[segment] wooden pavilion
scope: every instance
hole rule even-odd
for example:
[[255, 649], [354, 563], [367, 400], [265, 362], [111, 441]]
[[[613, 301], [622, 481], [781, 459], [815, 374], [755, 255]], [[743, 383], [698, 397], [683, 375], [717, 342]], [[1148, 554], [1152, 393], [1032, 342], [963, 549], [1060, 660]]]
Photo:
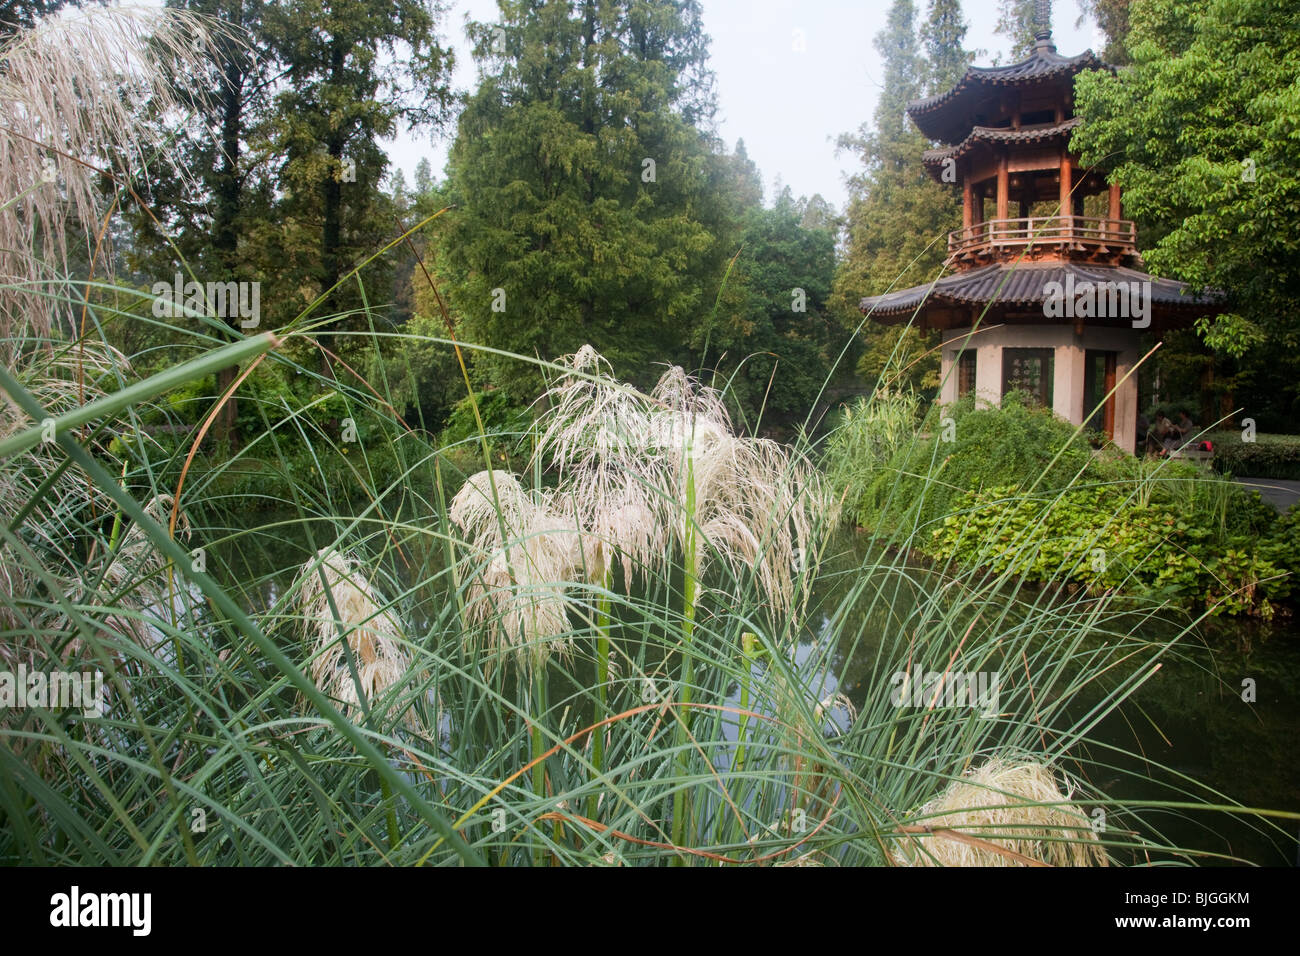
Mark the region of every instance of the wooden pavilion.
[[[946, 267], [952, 272], [932, 284], [860, 300], [863, 313], [884, 324], [914, 322], [921, 330], [942, 329], [942, 402], [949, 403], [972, 391], [983, 401], [996, 402], [1010, 389], [1025, 389], [1074, 425], [1085, 420], [1130, 452], [1135, 450], [1138, 404], [1136, 375], [1125, 378], [1138, 360], [1141, 335], [1187, 325], [1200, 316], [1220, 311], [1212, 297], [1193, 295], [1183, 283], [1153, 278], [1141, 271], [1134, 223], [1123, 219], [1121, 191], [1098, 169], [1083, 168], [1070, 148], [1070, 134], [1082, 122], [1073, 112], [1073, 79], [1084, 70], [1109, 69], [1090, 50], [1072, 58], [1059, 55], [1050, 35], [1047, 4], [1040, 3], [1037, 39], [1028, 59], [1003, 67], [971, 67], [951, 90], [908, 105], [907, 114], [927, 137], [947, 145], [924, 152], [922, 161], [933, 179], [961, 187], [963, 227], [948, 235]], [[1085, 216], [1085, 198], [1105, 194], [1104, 215]]]

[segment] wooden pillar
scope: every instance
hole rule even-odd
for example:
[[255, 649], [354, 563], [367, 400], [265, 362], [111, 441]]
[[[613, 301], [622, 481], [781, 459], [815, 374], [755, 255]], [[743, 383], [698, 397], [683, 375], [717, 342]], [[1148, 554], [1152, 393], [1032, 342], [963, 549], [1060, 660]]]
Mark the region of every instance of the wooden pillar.
[[1120, 188], [1117, 183], [1111, 183], [1109, 187], [1109, 200], [1108, 217], [1109, 221], [1107, 229], [1109, 235], [1112, 231], [1116, 238], [1124, 238], [1123, 228], [1117, 224], [1122, 220], [1122, 212]]
[[996, 197], [997, 207], [996, 218], [1000, 220], [1008, 219], [1009, 197], [1009, 173], [1007, 157], [1005, 153], [998, 159], [997, 174], [997, 190]]
[[984, 188], [983, 184], [978, 184], [973, 187], [973, 196], [974, 198], [972, 212], [973, 216], [972, 225], [978, 225], [983, 222]]
[[974, 195], [972, 185], [968, 178], [963, 181], [963, 229], [968, 231], [975, 222], [974, 213]]
[[1060, 191], [1059, 195], [1060, 209], [1060, 216], [1071, 216], [1072, 167], [1069, 156], [1063, 152], [1060, 163]]

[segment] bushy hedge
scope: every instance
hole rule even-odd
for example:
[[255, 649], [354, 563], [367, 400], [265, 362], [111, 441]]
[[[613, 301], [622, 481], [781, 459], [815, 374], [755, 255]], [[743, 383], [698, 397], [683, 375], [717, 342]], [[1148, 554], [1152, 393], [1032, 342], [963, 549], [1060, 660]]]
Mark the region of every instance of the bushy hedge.
[[[1094, 451], [1074, 427], [1014, 393], [1005, 397], [1001, 408], [978, 408], [969, 400], [933, 409], [910, 435], [899, 436], [896, 402], [875, 410], [870, 400], [855, 406], [829, 444], [828, 471], [845, 494], [845, 512], [862, 525], [939, 558], [1023, 574], [1035, 580], [1077, 584], [1206, 605], [1216, 613], [1272, 615], [1276, 604], [1300, 596], [1294, 577], [1300, 574], [1300, 513], [1295, 509], [1283, 518], [1254, 491], [1182, 461], [1141, 460], [1111, 447]], [[886, 435], [893, 443], [891, 452], [881, 449]]]
[[1208, 435], [1214, 446], [1214, 468], [1221, 473], [1261, 478], [1300, 480], [1300, 435], [1258, 434], [1253, 442], [1245, 442], [1240, 431], [1221, 431]]
[[1070, 490], [1048, 498], [1022, 496], [1013, 487], [965, 494], [958, 511], [945, 517], [926, 549], [935, 556], [975, 562], [998, 573], [1008, 570], [1034, 580], [1079, 583], [1098, 591], [1110, 589], [1175, 601], [1193, 598], [1205, 603], [1216, 614], [1252, 614], [1271, 618], [1275, 603], [1296, 594], [1293, 576], [1285, 572], [1300, 567], [1295, 520], [1274, 522], [1273, 533], [1262, 539], [1249, 535], [1223, 536], [1193, 516], [1191, 521], [1170, 504], [1135, 505], [1131, 494], [1115, 486]]

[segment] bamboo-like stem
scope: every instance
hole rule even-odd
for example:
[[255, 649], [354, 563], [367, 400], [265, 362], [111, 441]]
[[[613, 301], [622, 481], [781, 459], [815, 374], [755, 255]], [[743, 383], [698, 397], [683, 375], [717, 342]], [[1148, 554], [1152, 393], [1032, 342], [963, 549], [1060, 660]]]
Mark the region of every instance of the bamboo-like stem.
[[[679, 749], [677, 758], [678, 774], [684, 776], [689, 767], [689, 757], [685, 747], [689, 737], [694, 661], [692, 646], [696, 609], [697, 582], [696, 578], [697, 564], [696, 531], [695, 523], [696, 497], [693, 462], [688, 454], [687, 458], [684, 527], [684, 564], [682, 633], [683, 645], [682, 684], [679, 699], [683, 707], [679, 710], [676, 738]], [[683, 837], [689, 806], [684, 788], [680, 788], [674, 793], [673, 804], [672, 841], [675, 846], [683, 846]], [[687, 865], [688, 858], [679, 854], [672, 860], [675, 866]]]
[[[594, 722], [599, 722], [608, 716], [608, 690], [610, 641], [609, 637], [610, 615], [609, 591], [612, 586], [612, 562], [606, 562], [602, 580], [602, 593], [597, 597], [596, 620], [597, 631], [596, 654], [597, 709]], [[593, 763], [597, 780], [605, 773], [605, 730], [602, 726], [595, 734], [593, 741]], [[598, 793], [594, 792], [588, 798], [588, 816], [595, 820], [598, 808]]]
[[740, 687], [739, 708], [741, 712], [738, 719], [737, 746], [733, 772], [738, 773], [743, 770], [745, 758], [747, 725], [749, 721], [751, 672], [755, 656], [754, 650], [757, 636], [751, 632], [742, 633], [741, 647], [743, 668], [740, 677]]
[[[546, 706], [546, 668], [540, 664], [535, 664], [532, 669], [534, 686], [531, 726], [531, 754], [534, 765], [532, 769], [533, 790], [539, 801], [545, 800], [545, 762], [542, 758], [546, 751], [541, 725], [542, 715]], [[544, 865], [544, 850], [538, 837], [534, 834], [533, 862], [536, 867]]]
[[[109, 418], [128, 408], [144, 403], [181, 385], [232, 365], [239, 365], [274, 348], [280, 341], [274, 334], [267, 332], [213, 350], [195, 359], [176, 366], [54, 418], [49, 440], [101, 418]], [[22, 453], [45, 440], [46, 429], [39, 423], [0, 442], [0, 459]]]
[[384, 777], [379, 778], [382, 798], [386, 808], [389, 843], [390, 851], [396, 851], [399, 847], [401, 841], [391, 789]]

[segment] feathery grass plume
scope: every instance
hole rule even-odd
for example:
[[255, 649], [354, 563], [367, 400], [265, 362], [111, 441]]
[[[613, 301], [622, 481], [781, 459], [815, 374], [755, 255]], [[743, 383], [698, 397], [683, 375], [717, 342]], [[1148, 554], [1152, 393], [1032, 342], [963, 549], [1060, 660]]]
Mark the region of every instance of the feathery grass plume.
[[[322, 692], [345, 705], [345, 713], [355, 721], [361, 714], [357, 683], [371, 709], [392, 689], [410, 676], [411, 659], [402, 646], [402, 631], [399, 621], [371, 584], [357, 559], [326, 547], [304, 565], [297, 581], [308, 635], [312, 644], [311, 679]], [[354, 681], [340, 637], [347, 641], [359, 680]], [[415, 718], [409, 711], [405, 718], [410, 724]]]
[[511, 473], [499, 470], [474, 473], [452, 499], [448, 512], [449, 519], [460, 531], [474, 567], [474, 584], [467, 590], [466, 623], [482, 635], [486, 643], [496, 654], [513, 651], [522, 669], [541, 668], [551, 653], [565, 653], [568, 645], [563, 637], [569, 630], [565, 585], [578, 558], [580, 544], [575, 530], [555, 510], [549, 496], [529, 494]]
[[[1072, 790], [1061, 793], [1052, 770], [1041, 762], [994, 757], [953, 783], [911, 817], [919, 824], [931, 829], [949, 829], [1046, 864], [1058, 866], [1107, 866], [1109, 860], [1085, 813], [1071, 802]], [[896, 864], [911, 866], [1010, 866], [1023, 865], [1009, 856], [941, 834], [927, 834], [923, 839], [912, 835], [891, 855]]]
[[[104, 586], [116, 590], [116, 599], [125, 608], [142, 611], [153, 608], [162, 613], [169, 600], [168, 560], [156, 548], [138, 526], [132, 524], [121, 538], [116, 549], [107, 557], [103, 572]], [[130, 634], [139, 644], [151, 646], [157, 643], [158, 632], [150, 627], [147, 621], [133, 616], [110, 614], [110, 619], [121, 632]], [[142, 506], [146, 514], [161, 525], [167, 526], [175, 498], [170, 494], [161, 492]], [[180, 541], [187, 540], [190, 530], [189, 520], [184, 510], [179, 509], [175, 537]], [[185, 587], [182, 579], [176, 579], [175, 585]]]
[[630, 589], [634, 570], [640, 568], [643, 577], [666, 562], [666, 513], [668, 503], [660, 491], [665, 486], [662, 461], [648, 452], [649, 405], [645, 397], [613, 378], [609, 363], [589, 344], [574, 354], [557, 360], [566, 370], [539, 400], [550, 404], [540, 417], [541, 430], [533, 461], [549, 461], [561, 483], [555, 502], [580, 535], [579, 569], [589, 581], [605, 584], [616, 561], [622, 560], [625, 588]]
[[[41, 561], [44, 573], [62, 582], [65, 594], [75, 590], [84, 574], [84, 563], [69, 544], [82, 536], [80, 518], [96, 497], [95, 489], [84, 478], [66, 468], [66, 455], [53, 442], [41, 442], [21, 455], [4, 461], [0, 468], [0, 520], [12, 527], [18, 515], [28, 509], [21, 534]], [[129, 372], [129, 362], [116, 350], [103, 342], [88, 342], [51, 349], [34, 349], [28, 343], [0, 342], [0, 352], [18, 359], [10, 371], [54, 418], [106, 394], [102, 384], [118, 372]], [[10, 560], [7, 554], [0, 562], [0, 628], [20, 630], [18, 605], [34, 592], [37, 570], [22, 560]], [[30, 427], [32, 422], [7, 394], [0, 393], [0, 442]], [[107, 450], [96, 440], [96, 450], [103, 455]]]
[[666, 455], [673, 485], [666, 491], [671, 501], [686, 501], [688, 481], [693, 485], [694, 515], [679, 514], [674, 524], [678, 540], [686, 547], [686, 522], [693, 520], [699, 531], [698, 574], [704, 574], [704, 563], [711, 553], [729, 564], [736, 576], [753, 572], [774, 618], [792, 612], [796, 618], [802, 603], [795, 587], [795, 577], [812, 556], [819, 516], [832, 515], [822, 526], [833, 527], [834, 497], [805, 455], [770, 440], [735, 436], [721, 393], [675, 367], [664, 373], [651, 395], [659, 407], [652, 411], [651, 431], [660, 454]]
[[[179, 78], [202, 74], [218, 40], [238, 45], [242, 42], [211, 19], [176, 9], [114, 7], [88, 9], [71, 16], [47, 17], [35, 27], [16, 33], [0, 50], [0, 101], [6, 105], [0, 128], [0, 338], [10, 351], [1, 358], [13, 366], [15, 340], [24, 336], [47, 337], [59, 318], [59, 306], [74, 301], [70, 295], [43, 295], [69, 272], [67, 230], [70, 218], [81, 222], [88, 253], [92, 253], [102, 214], [99, 168], [129, 180], [147, 176], [150, 165], [169, 164], [183, 178], [188, 171], [176, 167], [161, 129], [142, 120], [145, 116], [177, 114], [183, 106], [177, 94]], [[107, 272], [111, 257], [101, 254], [100, 272]], [[34, 238], [42, 244], [39, 251], [30, 248]]]

